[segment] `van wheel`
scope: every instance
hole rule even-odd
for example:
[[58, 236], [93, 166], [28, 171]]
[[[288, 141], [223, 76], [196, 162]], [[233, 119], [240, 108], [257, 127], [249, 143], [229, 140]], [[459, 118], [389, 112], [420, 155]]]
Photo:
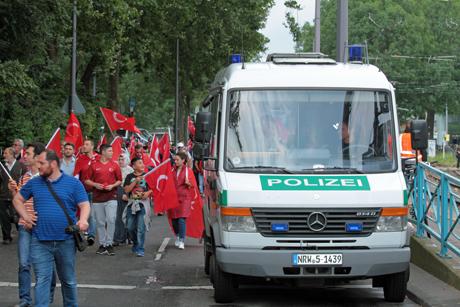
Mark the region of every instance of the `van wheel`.
[[383, 277], [383, 283], [384, 297], [386, 301], [391, 302], [402, 302], [405, 300], [407, 288], [407, 284], [409, 275], [409, 269], [403, 272], [387, 275]]
[[210, 275], [210, 260], [211, 252], [209, 252], [209, 239], [206, 237], [205, 236], [204, 243], [204, 270], [206, 275]]
[[215, 258], [215, 254], [210, 255], [210, 264], [212, 264], [211, 272], [212, 274], [211, 279], [213, 283], [214, 291], [214, 298], [216, 303], [232, 303], [236, 297], [237, 291], [237, 286], [235, 278], [233, 275], [222, 271], [219, 267]]

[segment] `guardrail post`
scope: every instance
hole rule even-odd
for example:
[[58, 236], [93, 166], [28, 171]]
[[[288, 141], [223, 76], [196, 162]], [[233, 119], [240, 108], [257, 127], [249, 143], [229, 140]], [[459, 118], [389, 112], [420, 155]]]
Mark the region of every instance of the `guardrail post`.
[[423, 225], [424, 218], [424, 214], [423, 214], [425, 206], [426, 206], [424, 180], [424, 170], [420, 163], [417, 165], [416, 174], [417, 199], [416, 202], [416, 224], [417, 228], [416, 235], [418, 237], [424, 237], [424, 223]]
[[447, 243], [447, 237], [449, 229], [448, 228], [448, 217], [449, 195], [449, 182], [443, 173], [440, 178], [441, 180], [441, 212], [440, 221], [441, 225], [440, 227], [441, 249], [439, 255], [444, 258], [448, 257], [447, 254], [448, 250]]

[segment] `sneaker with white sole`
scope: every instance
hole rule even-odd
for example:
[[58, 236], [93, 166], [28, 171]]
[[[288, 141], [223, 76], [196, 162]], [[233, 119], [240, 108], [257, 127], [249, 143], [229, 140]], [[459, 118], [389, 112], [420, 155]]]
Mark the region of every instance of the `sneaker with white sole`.
[[185, 247], [185, 246], [184, 242], [179, 242], [178, 248], [183, 250]]
[[178, 247], [180, 243], [180, 241], [179, 237], [176, 237], [175, 242], [175, 246]]

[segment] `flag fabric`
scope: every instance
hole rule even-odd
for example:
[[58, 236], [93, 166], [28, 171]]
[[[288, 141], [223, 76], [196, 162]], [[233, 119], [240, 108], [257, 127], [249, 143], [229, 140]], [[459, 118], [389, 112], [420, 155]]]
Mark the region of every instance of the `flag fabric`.
[[162, 157], [162, 162], [170, 158], [170, 144], [169, 137], [168, 133], [165, 133], [159, 142], [159, 153]]
[[192, 204], [190, 216], [186, 220], [186, 236], [196, 238], [202, 238], [204, 229], [203, 209], [202, 211], [203, 204], [202, 200], [196, 180], [194, 175], [192, 171], [189, 171], [188, 166], [186, 169], [186, 177], [190, 182], [192, 186], [190, 190], [192, 200]]
[[61, 145], [61, 141], [60, 128], [57, 128], [51, 137], [49, 141], [46, 146], [46, 149], [54, 150], [60, 159], [62, 158]]
[[73, 112], [71, 112], [69, 117], [64, 139], [66, 143], [70, 143], [74, 144], [76, 153], [77, 151], [78, 153], [80, 148], [83, 144], [83, 135], [80, 124], [77, 117], [76, 116]]
[[107, 139], [105, 134], [103, 134], [99, 140], [96, 149], [97, 147], [97, 151], [100, 151], [100, 147], [102, 144], [106, 144], [107, 143]]
[[135, 154], [135, 147], [136, 143], [134, 135], [132, 135], [130, 141], [129, 147], [128, 150], [130, 158], [131, 161], [134, 158]]
[[121, 129], [125, 130], [139, 133], [140, 132], [138, 128], [136, 126], [134, 117], [125, 117], [125, 116], [110, 109], [104, 108], [100, 108], [100, 109], [107, 124], [110, 130], [113, 131]]
[[194, 138], [195, 134], [195, 126], [190, 116], [188, 116], [188, 130], [189, 134], [193, 136]]
[[154, 204], [154, 213], [161, 213], [178, 206], [178, 201], [176, 188], [174, 180], [174, 175], [169, 158], [158, 166], [146, 174], [145, 174], [144, 178], [152, 191], [153, 191]]
[[119, 136], [118, 136], [114, 138], [111, 144], [113, 152], [112, 160], [116, 162], [118, 161], [118, 159], [123, 152], [122, 146], [123, 142], [123, 139]]
[[151, 143], [149, 155], [152, 160], [154, 161], [155, 165], [159, 165], [161, 163], [160, 158], [160, 154], [158, 141], [156, 137], [157, 136], [154, 136]]

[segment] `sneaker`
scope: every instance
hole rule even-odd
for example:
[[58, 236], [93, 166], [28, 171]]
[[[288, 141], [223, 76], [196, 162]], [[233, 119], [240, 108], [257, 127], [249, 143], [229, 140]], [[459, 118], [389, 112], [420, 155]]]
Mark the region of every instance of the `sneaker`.
[[97, 254], [102, 255], [103, 255], [108, 253], [107, 248], [102, 245], [101, 244], [96, 252]]
[[144, 257], [144, 252], [140, 251], [139, 250], [136, 254], [137, 257]]
[[90, 246], [94, 245], [95, 241], [95, 238], [93, 236], [89, 236], [87, 239], [88, 246]]
[[185, 246], [184, 242], [179, 242], [178, 248], [183, 250], [185, 247]]
[[110, 257], [111, 256], [115, 255], [115, 253], [112, 245], [110, 245], [106, 247], [107, 253]]
[[179, 237], [176, 237], [175, 242], [175, 246], [178, 247], [180, 243], [180, 241]]

